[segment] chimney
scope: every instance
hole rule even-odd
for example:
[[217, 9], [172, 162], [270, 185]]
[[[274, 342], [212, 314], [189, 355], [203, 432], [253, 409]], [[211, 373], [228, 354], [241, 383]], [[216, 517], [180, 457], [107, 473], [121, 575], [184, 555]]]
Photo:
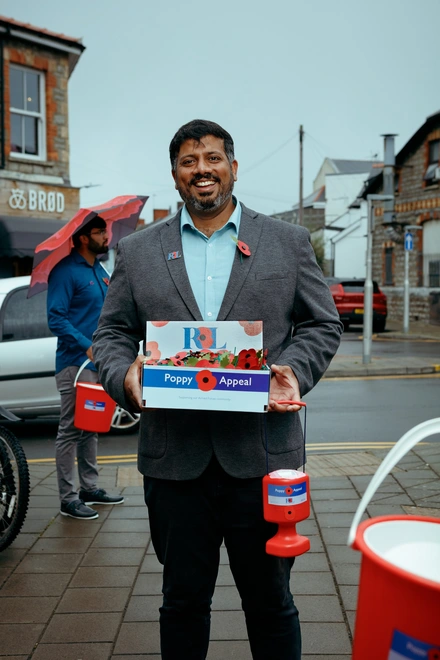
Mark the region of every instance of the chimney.
[[169, 209], [154, 209], [153, 212], [153, 222], [155, 222], [161, 219], [166, 217], [169, 213]]
[[[396, 134], [384, 134], [384, 158], [383, 181], [383, 195], [392, 195], [394, 198], [395, 178], [395, 164], [394, 141]], [[382, 224], [389, 225], [395, 222], [394, 204], [394, 200], [395, 199], [383, 202], [384, 214]]]

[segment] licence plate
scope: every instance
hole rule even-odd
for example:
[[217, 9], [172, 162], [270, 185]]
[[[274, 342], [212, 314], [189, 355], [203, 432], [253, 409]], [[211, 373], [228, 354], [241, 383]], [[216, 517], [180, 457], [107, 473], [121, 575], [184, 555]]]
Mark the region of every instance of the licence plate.
[[355, 310], [354, 308], [354, 313], [357, 314], [364, 314], [364, 309], [362, 308], [356, 308]]

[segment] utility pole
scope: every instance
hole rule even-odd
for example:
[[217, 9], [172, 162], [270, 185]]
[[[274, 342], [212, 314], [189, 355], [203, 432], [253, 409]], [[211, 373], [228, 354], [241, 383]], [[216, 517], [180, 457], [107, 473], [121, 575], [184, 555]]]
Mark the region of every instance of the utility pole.
[[374, 223], [374, 215], [373, 217], [374, 208], [373, 203], [376, 201], [385, 202], [389, 202], [394, 199], [394, 195], [367, 194], [368, 213], [366, 263], [366, 277], [364, 285], [364, 304], [363, 327], [363, 364], [371, 363], [372, 324], [373, 318], [373, 292], [372, 269], [372, 256]]
[[299, 176], [299, 211], [298, 224], [303, 226], [303, 135], [304, 137], [303, 125], [300, 125], [299, 134], [300, 155], [299, 162], [299, 167], [300, 171]]

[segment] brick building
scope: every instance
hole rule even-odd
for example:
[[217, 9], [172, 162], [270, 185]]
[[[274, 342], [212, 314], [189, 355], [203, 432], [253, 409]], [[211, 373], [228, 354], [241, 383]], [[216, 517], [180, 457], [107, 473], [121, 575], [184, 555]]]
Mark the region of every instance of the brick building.
[[[375, 230], [373, 236], [373, 278], [379, 282], [387, 296], [389, 317], [399, 320], [403, 318], [404, 250], [405, 226], [410, 225], [421, 228], [412, 232], [414, 236], [414, 249], [409, 255], [410, 320], [420, 320], [427, 323], [440, 323], [440, 111], [429, 117], [398, 153], [395, 160], [395, 198], [393, 223], [382, 224], [383, 208], [375, 208]], [[383, 174], [371, 180], [364, 190], [362, 196], [372, 193], [383, 193]]]
[[16, 276], [30, 273], [35, 246], [60, 228], [79, 209], [79, 190], [70, 184], [68, 108], [68, 81], [84, 49], [80, 40], [0, 16], [0, 277]]

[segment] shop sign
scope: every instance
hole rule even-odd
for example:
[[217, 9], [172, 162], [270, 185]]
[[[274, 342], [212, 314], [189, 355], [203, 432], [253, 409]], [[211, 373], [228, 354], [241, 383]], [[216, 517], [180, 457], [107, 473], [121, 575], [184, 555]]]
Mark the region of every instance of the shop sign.
[[39, 211], [49, 213], [62, 213], [65, 208], [65, 201], [64, 194], [60, 192], [39, 190], [31, 189], [25, 190], [18, 188], [12, 188], [8, 202], [11, 209], [16, 210], [20, 210]]

